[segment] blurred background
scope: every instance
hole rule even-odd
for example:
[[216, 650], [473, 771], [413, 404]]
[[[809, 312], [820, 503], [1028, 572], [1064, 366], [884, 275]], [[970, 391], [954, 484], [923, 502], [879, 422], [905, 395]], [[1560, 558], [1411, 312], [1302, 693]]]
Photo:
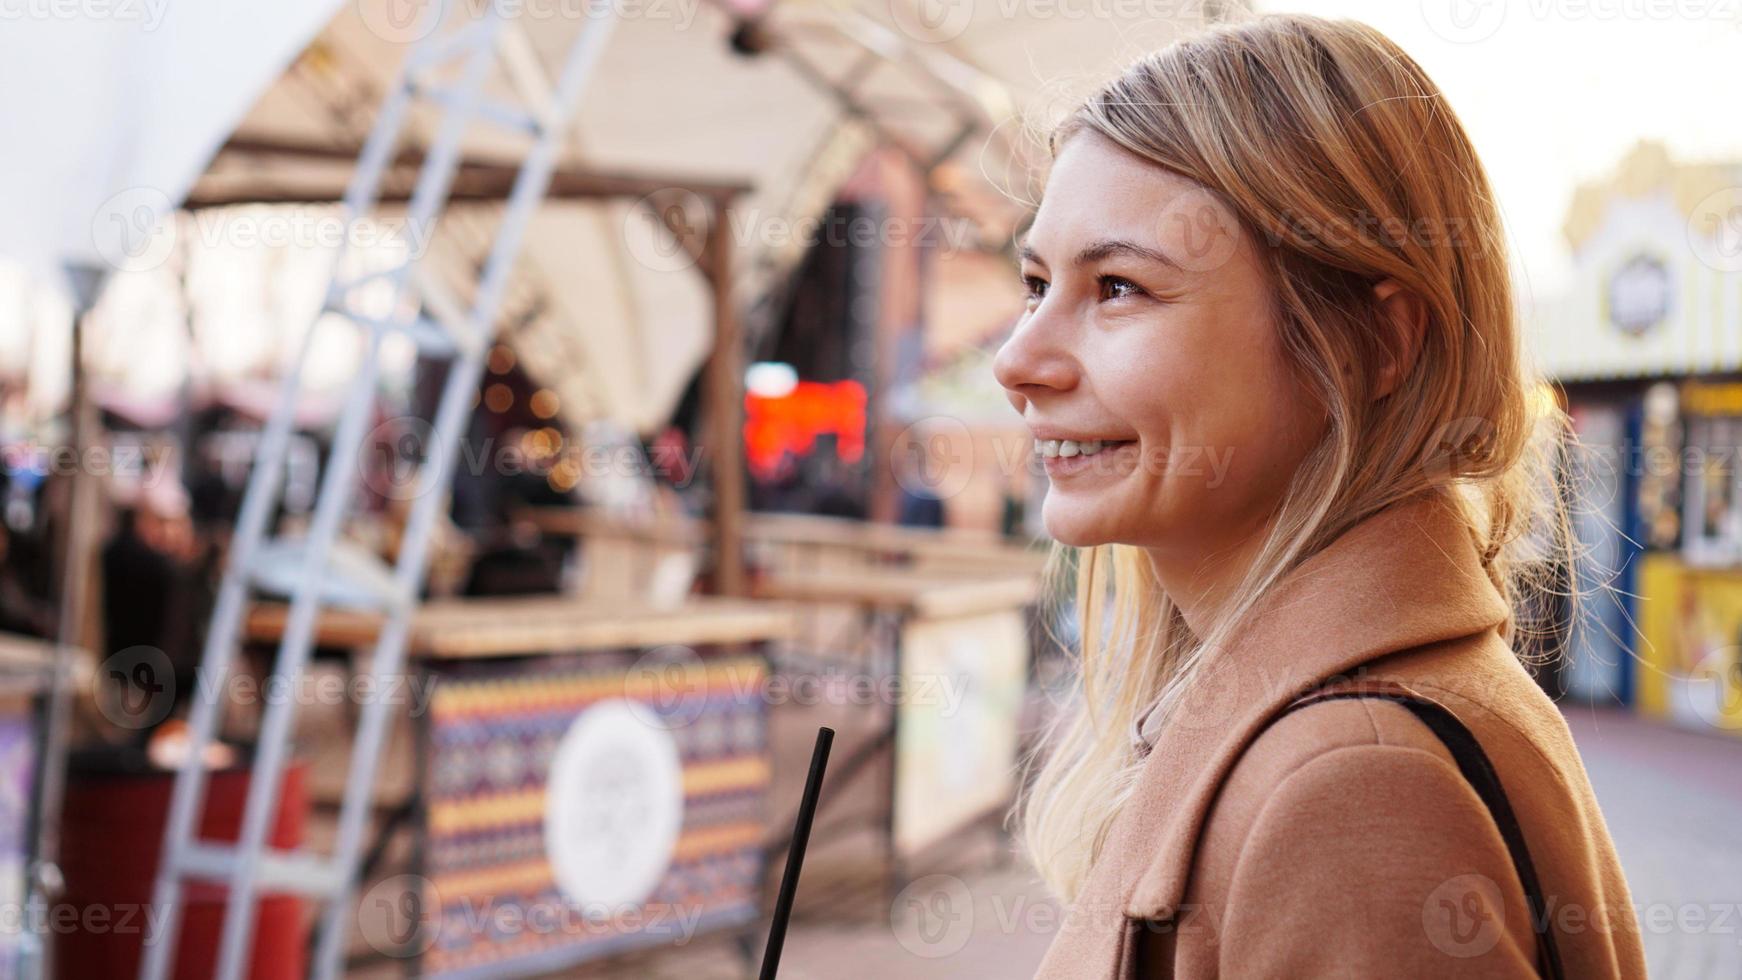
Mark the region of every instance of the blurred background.
[[791, 977], [1031, 976], [1061, 917], [1004, 826], [1022, 753], [1063, 699], [1075, 623], [1067, 580], [1043, 585], [1045, 476], [989, 365], [1024, 304], [1012, 252], [1045, 179], [1044, 130], [1128, 61], [1204, 24], [1271, 9], [1360, 18], [1394, 38], [1439, 81], [1486, 161], [1509, 231], [1528, 352], [1579, 431], [1562, 464], [1588, 498], [1578, 523], [1588, 596], [1541, 683], [1564, 705], [1627, 869], [1654, 976], [1742, 977], [1742, 129], [1733, 123], [1742, 12], [1727, 0], [1426, 0], [1300, 3], [1182, 0], [315, 0], [256, 7], [210, 0], [15, 0], [0, 17], [0, 702], [0, 976], [744, 976], [755, 973], [816, 727], [839, 732], [781, 968]]

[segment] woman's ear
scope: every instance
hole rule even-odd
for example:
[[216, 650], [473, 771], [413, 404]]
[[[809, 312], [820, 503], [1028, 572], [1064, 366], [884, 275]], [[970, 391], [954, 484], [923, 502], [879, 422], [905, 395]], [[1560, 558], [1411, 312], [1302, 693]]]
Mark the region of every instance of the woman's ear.
[[1392, 278], [1386, 278], [1375, 285], [1374, 289], [1386, 334], [1383, 340], [1386, 355], [1373, 390], [1373, 398], [1378, 399], [1390, 394], [1412, 367], [1419, 353], [1427, 325], [1427, 306], [1420, 296]]

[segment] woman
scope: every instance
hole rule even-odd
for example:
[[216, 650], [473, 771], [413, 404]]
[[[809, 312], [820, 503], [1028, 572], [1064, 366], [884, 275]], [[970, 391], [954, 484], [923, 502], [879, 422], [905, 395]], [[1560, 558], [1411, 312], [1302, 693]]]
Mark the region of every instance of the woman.
[[1539, 540], [1566, 541], [1565, 506], [1542, 464], [1564, 418], [1522, 370], [1502, 229], [1483, 170], [1460, 123], [1422, 70], [1388, 39], [1360, 23], [1277, 14], [1216, 28], [1141, 59], [1056, 129], [1046, 194], [1020, 251], [1029, 310], [995, 360], [996, 376], [1032, 430], [1050, 480], [1042, 514], [1051, 535], [1074, 552], [1083, 630], [1080, 709], [1064, 713], [1022, 803], [1025, 849], [1068, 908], [1040, 977], [1641, 976], [1645, 968], [1626, 884], [1569, 731], [1514, 652], [1526, 632], [1512, 611], [1545, 574]]

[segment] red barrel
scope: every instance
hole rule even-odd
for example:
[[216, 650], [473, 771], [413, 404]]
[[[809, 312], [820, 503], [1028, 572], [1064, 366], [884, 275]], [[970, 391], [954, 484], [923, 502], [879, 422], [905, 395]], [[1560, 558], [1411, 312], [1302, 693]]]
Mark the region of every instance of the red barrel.
[[[69, 775], [62, 825], [62, 861], [67, 890], [45, 925], [55, 946], [55, 976], [67, 980], [137, 976], [142, 938], [156, 939], [157, 913], [148, 914], [174, 779], [174, 773], [98, 774], [75, 772]], [[303, 898], [271, 894], [259, 900], [248, 977], [297, 979], [304, 975], [308, 927]], [[182, 980], [204, 980], [214, 974], [225, 909], [223, 886], [190, 882], [184, 889], [184, 909], [172, 976]], [[201, 834], [205, 840], [234, 841], [239, 834], [250, 772], [235, 767], [209, 776]], [[269, 840], [272, 848], [294, 848], [302, 843], [308, 806], [305, 784], [306, 762], [289, 764]]]

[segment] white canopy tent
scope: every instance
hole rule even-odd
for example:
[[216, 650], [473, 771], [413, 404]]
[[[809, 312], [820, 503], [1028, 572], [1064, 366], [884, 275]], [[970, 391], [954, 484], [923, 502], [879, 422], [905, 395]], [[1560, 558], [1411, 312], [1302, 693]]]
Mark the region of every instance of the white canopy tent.
[[0, 252], [42, 276], [57, 276], [66, 265], [118, 268], [150, 248], [157, 221], [179, 202], [254, 101], [331, 16], [341, 0], [316, 0], [258, 8], [211, 0], [154, 5], [112, 5], [104, 17], [93, 7], [76, 16], [52, 16], [53, 10], [9, 19], [0, 37], [0, 69], [6, 80], [0, 105], [0, 155], [8, 180], [0, 185]]
[[[7, 76], [0, 105], [0, 160], [8, 179], [0, 190], [0, 254], [69, 295], [69, 324], [82, 315], [109, 274], [155, 247], [159, 227], [258, 93], [330, 15], [338, 0], [248, 10], [214, 0], [191, 0], [171, 5], [88, 7], [83, 16], [65, 16], [65, 8], [39, 8], [24, 18], [10, 18], [0, 37], [0, 65]], [[72, 662], [86, 625], [85, 600], [92, 556], [90, 477], [74, 473], [71, 488], [58, 637], [62, 647], [52, 670], [44, 747], [32, 796], [37, 818], [27, 885], [31, 914], [40, 914], [57, 889], [58, 830], [63, 793]], [[52, 973], [45, 937], [26, 932], [20, 967], [26, 977]], [[89, 440], [89, 409], [74, 367], [70, 442], [79, 449]], [[79, 365], [82, 346], [75, 328], [68, 363]]]
[[[1176, 33], [1179, 13], [1083, 4], [954, 4], [940, 23], [923, 16], [918, 0], [828, 4], [791, 0], [766, 8], [651, 0], [624, 11], [580, 110], [546, 206], [534, 220], [500, 327], [536, 380], [555, 391], [569, 423], [605, 418], [644, 433], [663, 421], [710, 350], [717, 347], [709, 307], [724, 299], [744, 314], [751, 347], [773, 321], [781, 293], [807, 244], [800, 228], [821, 214], [873, 146], [896, 147], [926, 176], [939, 204], [975, 221], [982, 248], [1004, 249], [1035, 190], [1026, 180], [1036, 162], [1023, 125], [1065, 105], [1074, 89]], [[0, 37], [0, 129], [8, 182], [0, 188], [0, 255], [39, 280], [63, 282], [76, 317], [105, 280], [177, 276], [190, 303], [156, 322], [205, 320], [211, 329], [307, 330], [324, 278], [311, 275], [306, 299], [295, 275], [260, 276], [286, 313], [275, 320], [197, 296], [208, 244], [176, 211], [277, 203], [313, 216], [338, 200], [361, 140], [412, 42], [394, 16], [399, 0], [319, 0], [267, 5], [191, 1], [89, 6], [62, 20], [59, 7], [8, 22]], [[477, 124], [428, 263], [464, 304], [497, 205], [512, 178], [519, 137]], [[510, 4], [518, 23], [498, 53], [509, 70], [543, 61], [545, 78], [590, 15], [584, 0], [530, 0]], [[743, 183], [724, 248], [673, 247], [671, 229], [715, 220]], [[413, 113], [402, 142], [406, 175], [431, 136], [435, 115]], [[738, 276], [726, 288], [697, 279], [690, 268], [711, 253]], [[136, 308], [117, 308], [104, 345], [141, 327]], [[44, 306], [34, 307], [24, 329], [44, 329]], [[63, 609], [79, 609], [77, 586], [63, 596]], [[716, 361], [712, 387], [734, 379]], [[648, 178], [648, 174], [705, 174], [708, 178]], [[83, 361], [75, 330], [70, 359]], [[73, 417], [85, 417], [76, 385]], [[10, 311], [0, 302], [0, 335]]]
[[[734, 294], [753, 352], [776, 316], [784, 286], [805, 251], [804, 222], [818, 219], [871, 147], [894, 144], [930, 173], [939, 204], [974, 219], [980, 247], [1002, 251], [1036, 189], [1029, 182], [1037, 148], [1026, 127], [1057, 113], [1074, 93], [1126, 60], [1175, 36], [1181, 22], [1141, 11], [1063, 3], [1032, 12], [1015, 5], [967, 4], [932, 30], [909, 1], [844, 5], [785, 0], [748, 22], [741, 8], [702, 0], [651, 0], [620, 21], [569, 136], [566, 166], [583, 175], [666, 174], [750, 185], [733, 207]], [[534, 222], [501, 328], [536, 380], [557, 392], [565, 418], [574, 424], [603, 418], [647, 434], [668, 418], [710, 348], [709, 293], [655, 217], [681, 211], [685, 222], [705, 221], [705, 207], [675, 187], [651, 200], [552, 200]], [[192, 191], [192, 204], [331, 199], [348, 171], [348, 150], [357, 146], [412, 39], [394, 25], [387, 0], [347, 4], [243, 119], [227, 149]], [[522, 55], [554, 62], [593, 8], [577, 0], [529, 0], [517, 5]], [[456, 206], [435, 238], [434, 264], [449, 267], [457, 289], [469, 279], [464, 242], [482, 240], [495, 208], [481, 203]], [[483, 123], [468, 133], [467, 159], [481, 163], [512, 158], [519, 137]], [[407, 135], [413, 145], [429, 134], [434, 114], [414, 116]]]

